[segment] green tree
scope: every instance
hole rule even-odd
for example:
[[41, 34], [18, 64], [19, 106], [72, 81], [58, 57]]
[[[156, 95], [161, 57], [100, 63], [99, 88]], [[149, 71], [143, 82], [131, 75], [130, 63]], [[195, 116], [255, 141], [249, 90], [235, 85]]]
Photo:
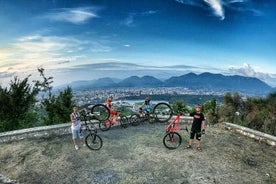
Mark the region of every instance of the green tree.
[[215, 98], [214, 98], [210, 100], [205, 102], [203, 105], [204, 115], [205, 113], [206, 118], [210, 123], [214, 124], [218, 123], [218, 117], [217, 102]]
[[177, 113], [178, 112], [184, 113], [189, 111], [188, 107], [187, 106], [183, 100], [175, 100], [174, 102], [173, 100], [172, 106], [173, 112]]
[[72, 97], [73, 99], [72, 89], [68, 86], [64, 91], [60, 92], [56, 97], [53, 93], [52, 90], [53, 77], [46, 77], [44, 73], [44, 69], [39, 67], [38, 71], [43, 79], [42, 81], [36, 80], [35, 82], [34, 80], [35, 86], [39, 91], [41, 91], [42, 98], [41, 103], [43, 110], [41, 111], [45, 113], [45, 116], [43, 117], [43, 121], [45, 125], [51, 125], [60, 123], [64, 123], [69, 121], [69, 115], [72, 110], [73, 106]]
[[0, 131], [7, 131], [14, 130], [26, 127], [24, 123], [28, 120], [29, 127], [36, 123], [34, 122], [36, 119], [36, 114], [32, 110], [35, 105], [36, 99], [36, 95], [38, 94], [38, 90], [32, 87], [29, 83], [29, 76], [21, 81], [18, 77], [14, 77], [10, 84], [10, 88], [0, 88], [0, 103], [3, 104], [0, 108], [0, 114], [1, 118], [0, 125]]

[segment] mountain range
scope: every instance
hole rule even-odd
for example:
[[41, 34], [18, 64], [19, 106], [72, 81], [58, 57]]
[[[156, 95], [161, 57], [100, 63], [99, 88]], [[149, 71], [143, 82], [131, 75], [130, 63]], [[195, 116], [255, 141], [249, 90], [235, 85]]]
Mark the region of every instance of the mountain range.
[[127, 87], [184, 87], [189, 89], [196, 90], [219, 91], [226, 92], [224, 91], [234, 92], [238, 92], [251, 95], [265, 95], [272, 92], [276, 90], [264, 82], [254, 77], [246, 77], [237, 75], [227, 76], [220, 74], [215, 74], [207, 72], [201, 74], [189, 73], [184, 75], [171, 77], [165, 80], [161, 80], [156, 78], [152, 76], [142, 76], [144, 77], [132, 76], [121, 80], [119, 79], [113, 79], [108, 77], [102, 78], [95, 80], [79, 81], [75, 81], [67, 85], [74, 90], [85, 90], [97, 88], [104, 88]]

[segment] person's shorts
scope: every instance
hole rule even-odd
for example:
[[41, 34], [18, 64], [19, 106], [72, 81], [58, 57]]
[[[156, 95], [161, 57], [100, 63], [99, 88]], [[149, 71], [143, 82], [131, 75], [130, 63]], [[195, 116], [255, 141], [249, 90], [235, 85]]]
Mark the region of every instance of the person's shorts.
[[110, 114], [113, 115], [117, 115], [118, 112], [116, 110], [112, 109], [110, 109]]
[[81, 133], [80, 129], [71, 129], [72, 131], [72, 139], [76, 139], [78, 137], [82, 139], [84, 137], [82, 131]]
[[201, 132], [199, 131], [200, 132], [196, 131], [192, 131], [191, 129], [190, 135], [190, 139], [194, 139], [195, 135], [196, 137], [196, 138], [199, 142], [201, 139]]

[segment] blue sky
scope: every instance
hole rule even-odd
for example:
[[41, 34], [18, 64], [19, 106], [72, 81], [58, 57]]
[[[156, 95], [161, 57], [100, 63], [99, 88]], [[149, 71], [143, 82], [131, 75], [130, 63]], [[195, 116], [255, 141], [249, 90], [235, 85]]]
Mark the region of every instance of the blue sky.
[[0, 85], [6, 85], [14, 76], [25, 77], [32, 73], [32, 78], [38, 78], [37, 67], [44, 67], [46, 75], [54, 77], [54, 86], [77, 80], [90, 80], [105, 77], [124, 78], [133, 75], [152, 75], [156, 77], [165, 79], [171, 76], [180, 75], [190, 72], [200, 73], [204, 72], [221, 73], [227, 75], [234, 75], [234, 74], [257, 77], [274, 87], [276, 83], [276, 20], [276, 1], [272, 0], [135, 0], [80, 0], [76, 1], [70, 0], [0, 0]]

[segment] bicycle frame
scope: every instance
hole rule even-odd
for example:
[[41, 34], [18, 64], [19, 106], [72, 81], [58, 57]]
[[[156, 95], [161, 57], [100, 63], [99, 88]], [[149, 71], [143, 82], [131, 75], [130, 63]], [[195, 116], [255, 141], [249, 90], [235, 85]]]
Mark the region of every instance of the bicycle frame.
[[[98, 134], [97, 136], [97, 126], [96, 128], [95, 123], [91, 122], [89, 126], [88, 123], [89, 122], [90, 122], [89, 114], [86, 110], [82, 112], [81, 115], [84, 119], [84, 124], [85, 128], [83, 129], [84, 128], [80, 129], [86, 131], [90, 132], [85, 136], [85, 143], [88, 148], [92, 150], [97, 150], [101, 149], [103, 143], [101, 138]], [[98, 120], [94, 118], [95, 121], [100, 121]], [[91, 116], [92, 118], [94, 117], [92, 116]]]
[[[176, 131], [183, 130], [183, 129], [180, 128], [181, 113], [179, 111], [176, 116], [169, 124], [166, 128], [166, 134], [163, 139], [163, 143], [166, 148], [170, 149], [174, 149], [178, 148], [181, 144], [182, 142], [182, 138], [180, 134]], [[189, 132], [187, 126], [186, 127], [184, 130], [186, 130], [188, 132]]]
[[110, 111], [111, 116], [105, 121], [101, 121], [99, 124], [99, 126], [102, 131], [106, 131], [110, 129], [110, 127], [116, 124], [117, 123], [119, 123], [118, 120], [119, 116], [120, 118], [120, 122], [121, 127], [126, 128], [128, 125], [128, 118], [126, 116], [122, 115], [122, 113], [113, 109], [111, 110]]

